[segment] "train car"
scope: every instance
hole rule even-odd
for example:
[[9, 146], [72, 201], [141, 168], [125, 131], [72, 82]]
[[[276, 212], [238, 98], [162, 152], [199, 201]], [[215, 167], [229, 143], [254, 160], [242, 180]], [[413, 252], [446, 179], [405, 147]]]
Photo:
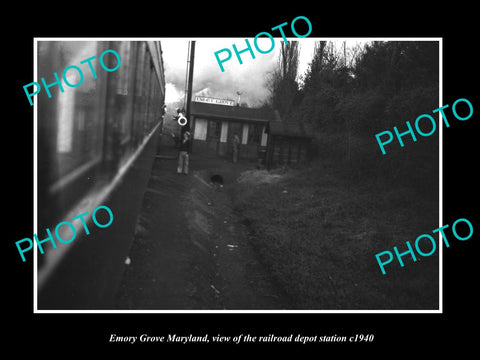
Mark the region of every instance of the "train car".
[[[133, 239], [137, 217], [156, 152], [156, 145], [164, 115], [165, 81], [161, 43], [157, 41], [104, 41], [73, 39], [52, 41], [36, 39], [37, 82], [44, 87], [36, 96], [36, 143], [35, 160], [37, 212], [36, 235], [42, 246], [43, 254], [36, 248], [36, 297], [38, 310], [65, 309], [84, 310], [113, 308], [116, 291], [122, 278], [126, 258]], [[106, 208], [111, 210], [109, 227], [97, 226], [105, 223]]]

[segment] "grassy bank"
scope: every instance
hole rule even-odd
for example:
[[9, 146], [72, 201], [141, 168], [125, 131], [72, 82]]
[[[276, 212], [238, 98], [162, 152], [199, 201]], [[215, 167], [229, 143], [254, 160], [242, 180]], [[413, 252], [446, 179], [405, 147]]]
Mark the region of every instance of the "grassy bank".
[[311, 309], [438, 309], [438, 251], [433, 255], [415, 262], [405, 258], [406, 266], [402, 269], [396, 260], [385, 267], [388, 274], [382, 275], [374, 255], [385, 250], [393, 251], [393, 245], [406, 250], [405, 240], [413, 242], [418, 235], [431, 232], [438, 225], [438, 188], [424, 193], [371, 177], [360, 178], [341, 163], [324, 163], [317, 162], [307, 169], [267, 171], [263, 170], [252, 170], [243, 173], [231, 188], [235, 209], [245, 220], [249, 227], [251, 243], [278, 282], [295, 302], [298, 308]]

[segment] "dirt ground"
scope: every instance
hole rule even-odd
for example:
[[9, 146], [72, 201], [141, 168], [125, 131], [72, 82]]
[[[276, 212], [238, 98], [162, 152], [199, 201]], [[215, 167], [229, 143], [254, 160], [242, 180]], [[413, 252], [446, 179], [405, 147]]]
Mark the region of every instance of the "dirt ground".
[[[248, 175], [248, 171], [255, 168], [255, 163], [241, 162], [233, 165], [229, 160], [192, 153], [189, 175], [176, 174], [176, 151], [168, 143], [167, 138], [155, 161], [144, 198], [129, 256], [125, 260], [125, 272], [117, 297], [116, 305], [118, 309], [155, 310], [241, 310], [292, 309], [292, 302], [275, 282], [261, 262], [249, 242], [246, 227], [232, 209], [232, 203], [227, 190], [243, 172]], [[224, 182], [223, 186], [212, 184], [210, 180], [213, 174], [222, 175]]]

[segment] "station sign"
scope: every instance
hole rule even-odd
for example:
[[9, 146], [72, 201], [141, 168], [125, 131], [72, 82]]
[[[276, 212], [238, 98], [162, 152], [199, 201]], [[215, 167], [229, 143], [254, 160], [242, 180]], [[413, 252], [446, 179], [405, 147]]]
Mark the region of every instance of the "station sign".
[[195, 102], [199, 102], [215, 104], [222, 105], [232, 106], [236, 106], [236, 104], [234, 100], [226, 99], [222, 99], [209, 97], [201, 96], [195, 96], [194, 99]]

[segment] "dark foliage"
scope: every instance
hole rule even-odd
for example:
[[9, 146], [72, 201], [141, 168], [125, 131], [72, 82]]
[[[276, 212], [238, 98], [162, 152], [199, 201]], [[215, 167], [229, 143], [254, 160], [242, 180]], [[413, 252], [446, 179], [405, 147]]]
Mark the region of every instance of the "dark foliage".
[[272, 90], [273, 106], [288, 103], [285, 99], [289, 97], [288, 108], [282, 108], [281, 114], [310, 123], [315, 131], [319, 150], [328, 142], [327, 153], [319, 152], [319, 160], [328, 157], [345, 161], [357, 176], [367, 175], [398, 181], [405, 185], [423, 188], [438, 183], [438, 132], [427, 138], [419, 138], [415, 144], [411, 139], [406, 139], [406, 146], [402, 148], [399, 144], [394, 142], [388, 146], [388, 155], [383, 156], [375, 139], [375, 134], [387, 130], [393, 131], [393, 126], [397, 126], [400, 131], [406, 131], [406, 120], [412, 124], [420, 114], [432, 114], [432, 110], [437, 108], [439, 103], [439, 73], [438, 42], [430, 41], [376, 41], [368, 43], [345, 58], [346, 52], [336, 50], [332, 42], [319, 41], [316, 45], [313, 58], [303, 80], [301, 88], [292, 83], [291, 77], [280, 77]]

